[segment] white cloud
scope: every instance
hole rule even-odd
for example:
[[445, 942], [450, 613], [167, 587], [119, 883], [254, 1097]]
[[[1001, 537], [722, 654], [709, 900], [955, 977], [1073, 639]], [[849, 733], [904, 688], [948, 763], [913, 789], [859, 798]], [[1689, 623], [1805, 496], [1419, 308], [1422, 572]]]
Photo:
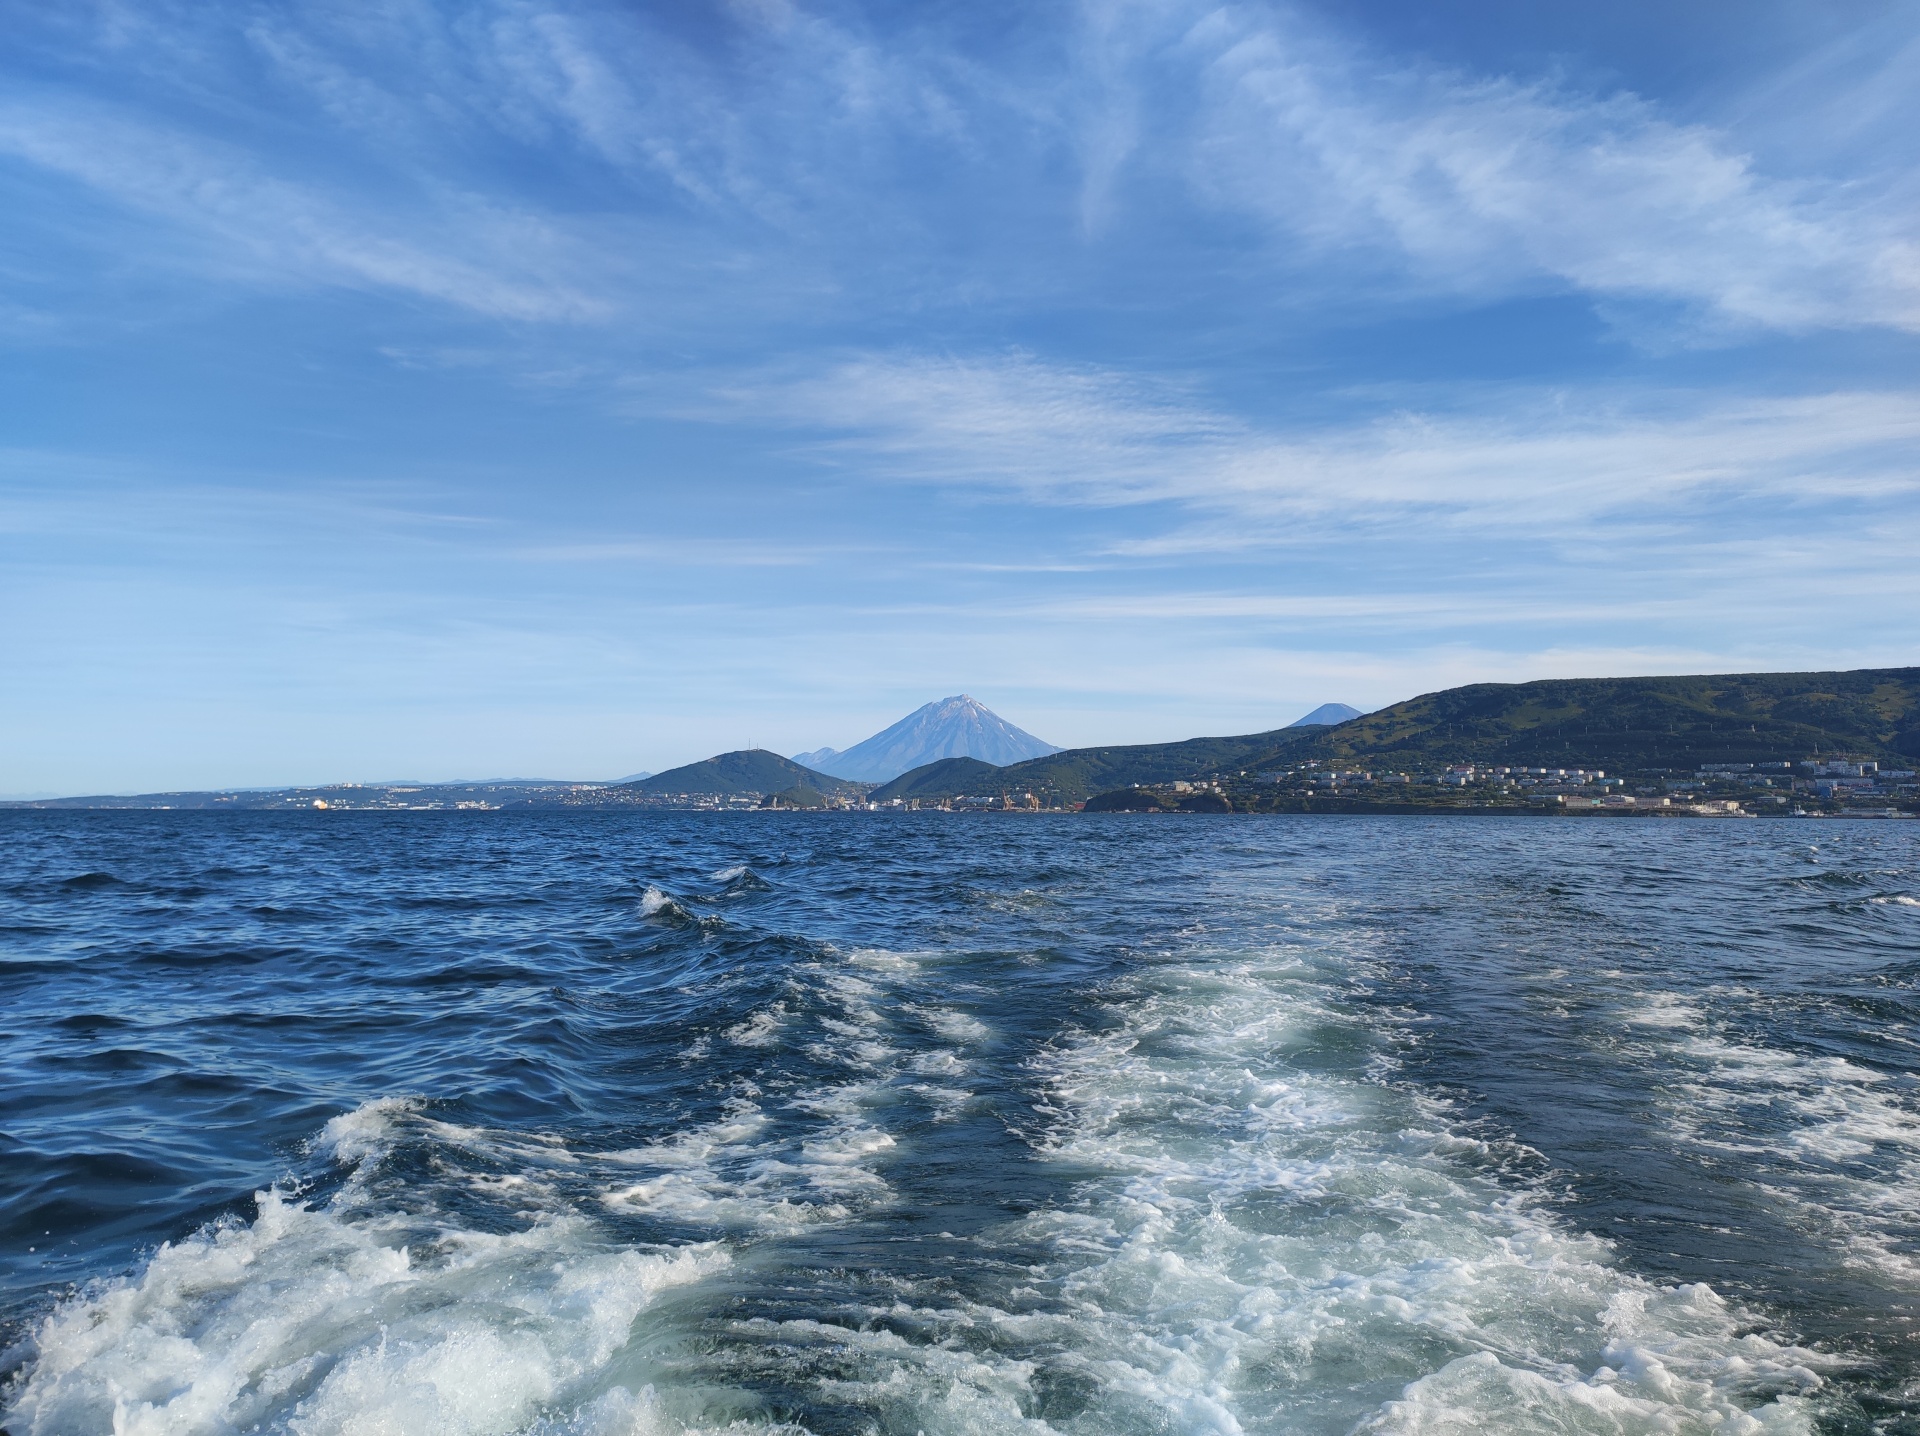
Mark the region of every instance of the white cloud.
[[1830, 325], [1920, 326], [1920, 248], [1910, 239], [1912, 214], [1879, 182], [1788, 183], [1760, 172], [1735, 135], [1709, 125], [1678, 123], [1635, 95], [1585, 95], [1548, 84], [1383, 63], [1279, 11], [1218, 9], [1199, 19], [1180, 49], [1199, 64], [1189, 164], [1215, 202], [1251, 211], [1325, 261], [1356, 245], [1405, 260], [1418, 279], [1472, 293], [1510, 293], [1553, 280], [1596, 296], [1681, 301], [1721, 324], [1799, 329]]
[[828, 435], [814, 446], [820, 455], [855, 457], [893, 477], [949, 484], [989, 484], [1072, 501], [1127, 504], [1175, 496], [1191, 463], [1210, 464], [1245, 440], [1242, 425], [1192, 404], [1175, 391], [1105, 371], [1045, 364], [1026, 355], [981, 361], [909, 356], [855, 356], [801, 377], [776, 375], [716, 384], [705, 401], [679, 407], [686, 416], [726, 421], [748, 413]]
[[1516, 390], [1434, 397], [1451, 401], [1426, 413], [1406, 408], [1371, 419], [1281, 433], [1212, 411], [1181, 390], [1091, 368], [1053, 367], [1024, 356], [985, 361], [907, 357], [850, 359], [818, 375], [720, 389], [712, 418], [754, 413], [813, 433], [816, 454], [900, 481], [1011, 490], [1052, 502], [1105, 507], [1163, 502], [1232, 522], [1134, 544], [1133, 553], [1186, 545], [1217, 549], [1273, 541], [1297, 523], [1358, 529], [1412, 521], [1456, 530], [1552, 531], [1583, 522], [1657, 527], [1677, 521], [1681, 506], [1736, 496], [1795, 504], [1886, 501], [1920, 495], [1920, 395], [1904, 391], [1841, 392], [1768, 399], [1638, 393], [1571, 398], [1561, 393]]
[[[239, 256], [314, 280], [397, 289], [484, 312], [547, 320], [644, 312], [694, 280], [711, 303], [730, 303], [740, 286], [792, 285], [796, 250], [807, 248], [823, 298], [854, 320], [874, 317], [882, 272], [921, 301], [1068, 290], [1089, 281], [1068, 258], [1088, 247], [1151, 287], [1157, 268], [1211, 264], [1227, 244], [1254, 304], [1374, 303], [1434, 292], [1478, 298], [1567, 289], [1613, 304], [1681, 305], [1694, 331], [1920, 325], [1920, 263], [1907, 170], [1841, 148], [1825, 180], [1771, 175], [1733, 125], [1680, 120], [1647, 99], [1384, 59], [1285, 5], [1142, 0], [1086, 6], [1081, 22], [994, 56], [965, 52], [936, 24], [868, 24], [797, 4], [732, 5], [705, 17], [714, 33], [697, 42], [650, 13], [574, 0], [494, 0], [449, 11], [430, 5], [171, 15], [129, 44], [70, 24], [54, 43], [139, 73], [109, 112], [17, 102], [0, 145]], [[1874, 76], [1875, 133], [1909, 105], [1911, 60]], [[635, 228], [646, 223], [670, 258], [635, 259]], [[752, 272], [712, 263], [717, 252], [760, 257]], [[1886, 38], [1892, 51], [1920, 57], [1920, 44], [1904, 31]], [[157, 44], [175, 74], [135, 58]], [[1795, 80], [1796, 104], [1826, 83]]]
[[227, 275], [402, 291], [489, 315], [528, 320], [577, 320], [605, 315], [606, 304], [554, 272], [568, 268], [563, 237], [536, 216], [465, 195], [437, 195], [439, 211], [422, 222], [411, 202], [382, 215], [357, 198], [335, 198], [318, 187], [275, 177], [239, 148], [159, 130], [103, 111], [16, 104], [0, 110], [0, 151], [84, 185], [203, 244], [209, 266]]

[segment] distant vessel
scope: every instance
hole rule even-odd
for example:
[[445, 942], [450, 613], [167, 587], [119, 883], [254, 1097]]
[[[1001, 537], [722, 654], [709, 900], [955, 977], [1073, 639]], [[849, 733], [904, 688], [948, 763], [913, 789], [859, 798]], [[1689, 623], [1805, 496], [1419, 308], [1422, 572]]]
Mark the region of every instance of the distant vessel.
[[1001, 766], [1062, 751], [1003, 719], [964, 693], [929, 703], [877, 734], [844, 751], [825, 748], [795, 755], [793, 760], [806, 767], [841, 778], [865, 782], [887, 782], [905, 772], [940, 759], [970, 757]]
[[1342, 703], [1325, 703], [1292, 723], [1287, 727], [1318, 726], [1333, 726], [1364, 715], [1362, 711]]

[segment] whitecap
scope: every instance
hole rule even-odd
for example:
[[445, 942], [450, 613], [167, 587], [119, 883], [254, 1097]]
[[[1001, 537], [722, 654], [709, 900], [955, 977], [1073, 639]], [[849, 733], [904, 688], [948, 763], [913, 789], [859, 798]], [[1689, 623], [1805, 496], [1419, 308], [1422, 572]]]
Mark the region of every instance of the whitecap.
[[658, 887], [649, 885], [644, 891], [639, 903], [639, 913], [644, 919], [659, 916], [671, 918], [686, 918], [691, 916], [685, 907]]
[[317, 1137], [309, 1143], [309, 1149], [350, 1167], [380, 1160], [391, 1149], [399, 1122], [421, 1110], [420, 1099], [403, 1096], [390, 1096], [372, 1100], [328, 1120]]

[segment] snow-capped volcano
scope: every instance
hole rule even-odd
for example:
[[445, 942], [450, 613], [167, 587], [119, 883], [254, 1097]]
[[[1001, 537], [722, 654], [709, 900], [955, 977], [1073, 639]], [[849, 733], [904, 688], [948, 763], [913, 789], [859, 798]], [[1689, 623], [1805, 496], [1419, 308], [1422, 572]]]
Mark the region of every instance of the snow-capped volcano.
[[1325, 703], [1287, 726], [1291, 727], [1314, 726], [1333, 726], [1363, 715], [1361, 710], [1342, 703]]
[[817, 771], [856, 781], [884, 782], [921, 765], [945, 758], [971, 757], [1000, 766], [1060, 751], [1055, 745], [1048, 744], [1004, 720], [971, 697], [963, 694], [929, 703], [883, 731], [842, 752], [827, 748], [794, 755], [794, 760]]

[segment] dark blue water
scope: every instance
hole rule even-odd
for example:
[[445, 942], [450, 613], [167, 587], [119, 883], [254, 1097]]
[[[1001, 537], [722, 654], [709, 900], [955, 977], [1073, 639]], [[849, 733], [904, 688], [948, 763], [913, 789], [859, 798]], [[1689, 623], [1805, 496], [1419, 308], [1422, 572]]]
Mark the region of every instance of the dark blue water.
[[1920, 1432], [1920, 1114], [1914, 1025], [1920, 961], [1920, 839], [1901, 824], [582, 813], [553, 814], [0, 814], [0, 1274], [9, 1433], [928, 1432]]

